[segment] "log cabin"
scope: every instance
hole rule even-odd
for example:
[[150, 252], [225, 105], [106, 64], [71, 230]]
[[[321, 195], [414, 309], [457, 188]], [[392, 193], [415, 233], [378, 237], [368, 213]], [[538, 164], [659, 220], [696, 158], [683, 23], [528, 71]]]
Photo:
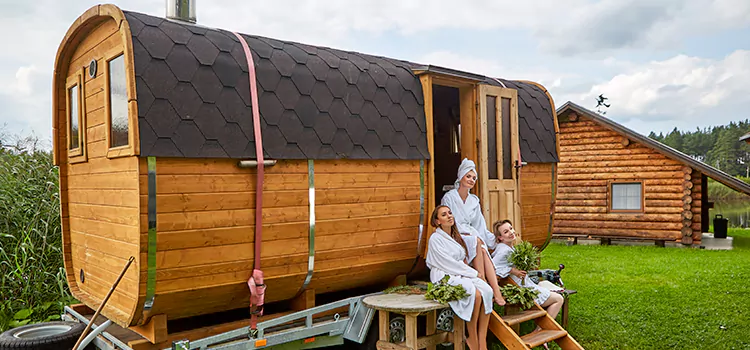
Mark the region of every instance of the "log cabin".
[[709, 209], [712, 205], [707, 194], [707, 181], [709, 177], [739, 192], [750, 195], [750, 185], [668, 146], [640, 134], [597, 113], [571, 102], [567, 102], [557, 110], [560, 132], [560, 155], [557, 196], [554, 221], [554, 237], [592, 237], [605, 239], [653, 240], [658, 243], [669, 241], [680, 242], [687, 245], [700, 245], [702, 234], [709, 230]]
[[[95, 309], [130, 256], [136, 259], [101, 313], [120, 326], [138, 329], [158, 315], [159, 323], [249, 306], [247, 281], [257, 262], [266, 274], [266, 303], [293, 301], [304, 308], [314, 305], [315, 295], [388, 282], [410, 271], [425, 249], [426, 235], [432, 231], [425, 219], [453, 182], [462, 157], [477, 161], [481, 177], [478, 189], [488, 222], [513, 217], [523, 237], [541, 247], [550, 241], [558, 146], [554, 102], [543, 86], [532, 82], [497, 79], [446, 68], [208, 28], [186, 21], [124, 11], [113, 5], [95, 5], [73, 22], [58, 48], [54, 70], [53, 109], [54, 162], [59, 165], [65, 270], [73, 296]], [[152, 343], [164, 338], [152, 335]]]

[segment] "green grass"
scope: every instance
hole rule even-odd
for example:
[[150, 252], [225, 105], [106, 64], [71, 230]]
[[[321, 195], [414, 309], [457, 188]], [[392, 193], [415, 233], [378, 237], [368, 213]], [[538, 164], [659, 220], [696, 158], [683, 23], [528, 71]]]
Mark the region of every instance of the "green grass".
[[569, 332], [587, 349], [750, 349], [750, 230], [730, 229], [728, 235], [734, 237], [734, 251], [710, 251], [695, 249], [661, 248], [648, 246], [569, 246], [553, 243], [542, 252], [542, 268], [554, 268], [560, 263], [567, 265], [562, 275], [567, 288], [577, 290], [578, 294], [571, 296]]

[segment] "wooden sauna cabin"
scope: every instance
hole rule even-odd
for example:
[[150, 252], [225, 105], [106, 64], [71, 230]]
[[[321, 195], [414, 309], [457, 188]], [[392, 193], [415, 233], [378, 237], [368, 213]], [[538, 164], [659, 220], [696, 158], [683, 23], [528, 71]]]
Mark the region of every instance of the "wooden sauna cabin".
[[[484, 76], [374, 56], [259, 37], [125, 11], [109, 4], [91, 7], [72, 24], [59, 47], [55, 64], [53, 105], [54, 159], [60, 170], [65, 269], [74, 297], [96, 309], [130, 255], [136, 259], [102, 313], [121, 326], [141, 326], [156, 314], [170, 320], [247, 307], [249, 294], [246, 283], [253, 269], [257, 192], [263, 191], [259, 221], [262, 228], [261, 266], [267, 280], [266, 303], [286, 301], [304, 294], [303, 306], [310, 306], [315, 295], [388, 282], [412, 269], [431, 229], [428, 225], [421, 237], [419, 228], [454, 178], [462, 156], [477, 160], [482, 175], [480, 192], [489, 221], [512, 216], [525, 237], [541, 247], [550, 239], [557, 150], [555, 106], [544, 88], [534, 83], [491, 79]], [[256, 155], [254, 108], [258, 113], [264, 163]], [[258, 168], [254, 164], [264, 164], [262, 188], [256, 186]], [[519, 156], [527, 165], [518, 170]]]
[[709, 222], [709, 209], [712, 205], [707, 194], [707, 181], [709, 177], [737, 191], [750, 195], [750, 185], [672, 148], [629, 129], [597, 113], [571, 102], [567, 102], [557, 110], [560, 130], [560, 158], [558, 174], [557, 204], [555, 208], [554, 237], [591, 237], [603, 239], [651, 240], [661, 243], [668, 241], [699, 245], [704, 232], [708, 232]]

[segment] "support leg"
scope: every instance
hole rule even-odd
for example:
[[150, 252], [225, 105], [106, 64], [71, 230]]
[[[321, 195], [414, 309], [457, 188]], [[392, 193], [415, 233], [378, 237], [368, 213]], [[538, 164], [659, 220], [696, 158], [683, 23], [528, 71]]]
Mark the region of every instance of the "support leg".
[[406, 341], [405, 345], [411, 349], [417, 350], [417, 339], [418, 341], [417, 332], [417, 315], [413, 314], [405, 314], [406, 328]]
[[465, 350], [464, 340], [465, 328], [465, 322], [457, 316], [454, 316], [454, 325], [453, 338], [454, 350]]
[[[436, 311], [430, 311], [426, 316], [426, 335], [428, 336], [432, 335], [436, 333], [436, 329], [437, 313]], [[436, 350], [436, 346], [428, 346], [427, 350]]]
[[390, 342], [389, 331], [389, 311], [380, 310], [378, 311], [379, 317], [379, 341]]

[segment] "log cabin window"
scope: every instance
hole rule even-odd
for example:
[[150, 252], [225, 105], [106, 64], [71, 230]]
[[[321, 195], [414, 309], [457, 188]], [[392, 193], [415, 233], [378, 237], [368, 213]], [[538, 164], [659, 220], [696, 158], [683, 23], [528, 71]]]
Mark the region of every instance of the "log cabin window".
[[106, 62], [106, 90], [108, 122], [109, 148], [129, 146], [129, 123], [126, 72], [125, 73], [124, 55], [120, 53]]
[[488, 179], [498, 179], [498, 166], [497, 161], [498, 157], [497, 150], [498, 149], [497, 144], [497, 97], [488, 95], [486, 96], [487, 122], [487, 136], [488, 152], [487, 156], [488, 168]]
[[78, 72], [67, 79], [66, 86], [66, 106], [68, 158], [71, 163], [85, 161], [85, 127], [83, 97], [85, 93], [83, 88], [82, 79], [82, 72]]
[[610, 208], [611, 212], [643, 212], [643, 189], [642, 182], [614, 182], [610, 184], [610, 199], [611, 197]]

